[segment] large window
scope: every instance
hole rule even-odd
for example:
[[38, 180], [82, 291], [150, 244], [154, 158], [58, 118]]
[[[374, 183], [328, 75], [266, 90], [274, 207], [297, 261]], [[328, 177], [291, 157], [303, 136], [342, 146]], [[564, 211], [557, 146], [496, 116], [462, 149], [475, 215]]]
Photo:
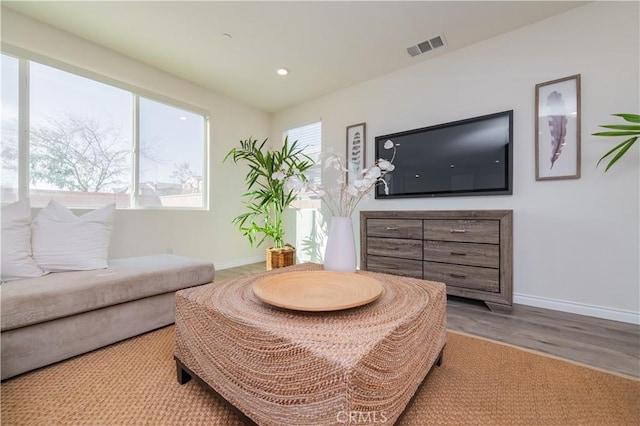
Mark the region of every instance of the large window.
[[118, 207], [129, 207], [132, 160], [131, 152], [133, 129], [131, 109], [132, 103], [132, 94], [124, 90], [34, 62], [29, 63], [29, 193], [32, 205], [41, 205], [53, 197], [69, 206], [94, 206], [116, 201]]
[[[52, 198], [70, 207], [96, 207], [115, 201], [118, 208], [206, 208], [205, 183], [208, 118], [203, 114], [164, 102], [160, 102], [132, 91], [33, 61], [22, 60], [2, 54], [2, 203], [29, 195], [32, 206], [43, 206]], [[18, 138], [21, 133], [27, 137]]]
[[18, 200], [18, 157], [19, 137], [18, 102], [19, 104], [18, 91], [18, 75], [19, 63], [18, 59], [2, 55], [1, 60], [1, 96], [2, 106], [0, 138], [0, 147], [2, 164], [1, 167], [1, 198], [2, 202], [12, 202]]

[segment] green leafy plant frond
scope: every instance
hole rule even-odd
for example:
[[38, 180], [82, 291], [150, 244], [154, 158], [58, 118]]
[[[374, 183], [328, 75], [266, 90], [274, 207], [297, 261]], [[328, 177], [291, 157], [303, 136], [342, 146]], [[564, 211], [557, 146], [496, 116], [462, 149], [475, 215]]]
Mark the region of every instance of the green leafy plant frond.
[[273, 240], [275, 249], [284, 247], [284, 231], [282, 221], [282, 216], [284, 211], [296, 197], [296, 191], [287, 187], [287, 179], [294, 176], [306, 182], [305, 172], [314, 165], [313, 160], [304, 153], [302, 148], [298, 147], [297, 141], [291, 142], [286, 137], [282, 146], [279, 150], [271, 150], [267, 149], [268, 138], [261, 142], [252, 138], [240, 142], [240, 146], [232, 149], [228, 152], [223, 161], [230, 159], [236, 164], [243, 163], [247, 165], [249, 170], [246, 176], [246, 183], [247, 191], [241, 196], [247, 200], [243, 204], [248, 211], [238, 216], [232, 221], [248, 239], [252, 246], [259, 246], [268, 238]]
[[612, 137], [633, 136], [620, 143], [603, 155], [598, 161], [597, 166], [604, 160], [608, 158], [609, 161], [605, 169], [605, 172], [609, 170], [636, 142], [640, 136], [640, 115], [627, 113], [625, 114], [611, 114], [614, 116], [621, 117], [626, 121], [632, 123], [639, 123], [630, 125], [625, 124], [602, 125], [598, 127], [615, 130], [616, 131], [606, 131], [593, 133], [594, 136]]

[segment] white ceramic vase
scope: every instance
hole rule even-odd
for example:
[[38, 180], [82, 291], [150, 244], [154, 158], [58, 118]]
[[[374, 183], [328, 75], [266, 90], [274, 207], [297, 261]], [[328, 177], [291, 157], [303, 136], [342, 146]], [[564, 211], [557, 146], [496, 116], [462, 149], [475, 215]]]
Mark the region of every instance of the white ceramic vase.
[[332, 217], [330, 224], [324, 259], [324, 269], [329, 271], [350, 272], [352, 273], [356, 271], [357, 262], [352, 220], [351, 217]]

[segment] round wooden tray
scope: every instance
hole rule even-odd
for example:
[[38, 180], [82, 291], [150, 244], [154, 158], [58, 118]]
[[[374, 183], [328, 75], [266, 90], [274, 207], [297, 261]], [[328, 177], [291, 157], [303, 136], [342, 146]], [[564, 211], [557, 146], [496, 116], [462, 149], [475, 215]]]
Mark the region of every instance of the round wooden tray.
[[268, 304], [287, 309], [303, 311], [331, 311], [347, 309], [367, 304], [379, 298], [383, 291], [382, 285], [375, 279], [360, 274], [328, 271], [300, 271], [266, 276], [256, 281], [253, 286], [253, 291], [259, 299]]

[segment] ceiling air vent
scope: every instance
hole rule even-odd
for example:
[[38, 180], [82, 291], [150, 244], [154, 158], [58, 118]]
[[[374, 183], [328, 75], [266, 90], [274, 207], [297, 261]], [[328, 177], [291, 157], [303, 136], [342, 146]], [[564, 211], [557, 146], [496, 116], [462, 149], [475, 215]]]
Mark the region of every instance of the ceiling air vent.
[[407, 51], [412, 58], [418, 55], [441, 47], [445, 45], [444, 34], [439, 35], [418, 44], [407, 48]]

